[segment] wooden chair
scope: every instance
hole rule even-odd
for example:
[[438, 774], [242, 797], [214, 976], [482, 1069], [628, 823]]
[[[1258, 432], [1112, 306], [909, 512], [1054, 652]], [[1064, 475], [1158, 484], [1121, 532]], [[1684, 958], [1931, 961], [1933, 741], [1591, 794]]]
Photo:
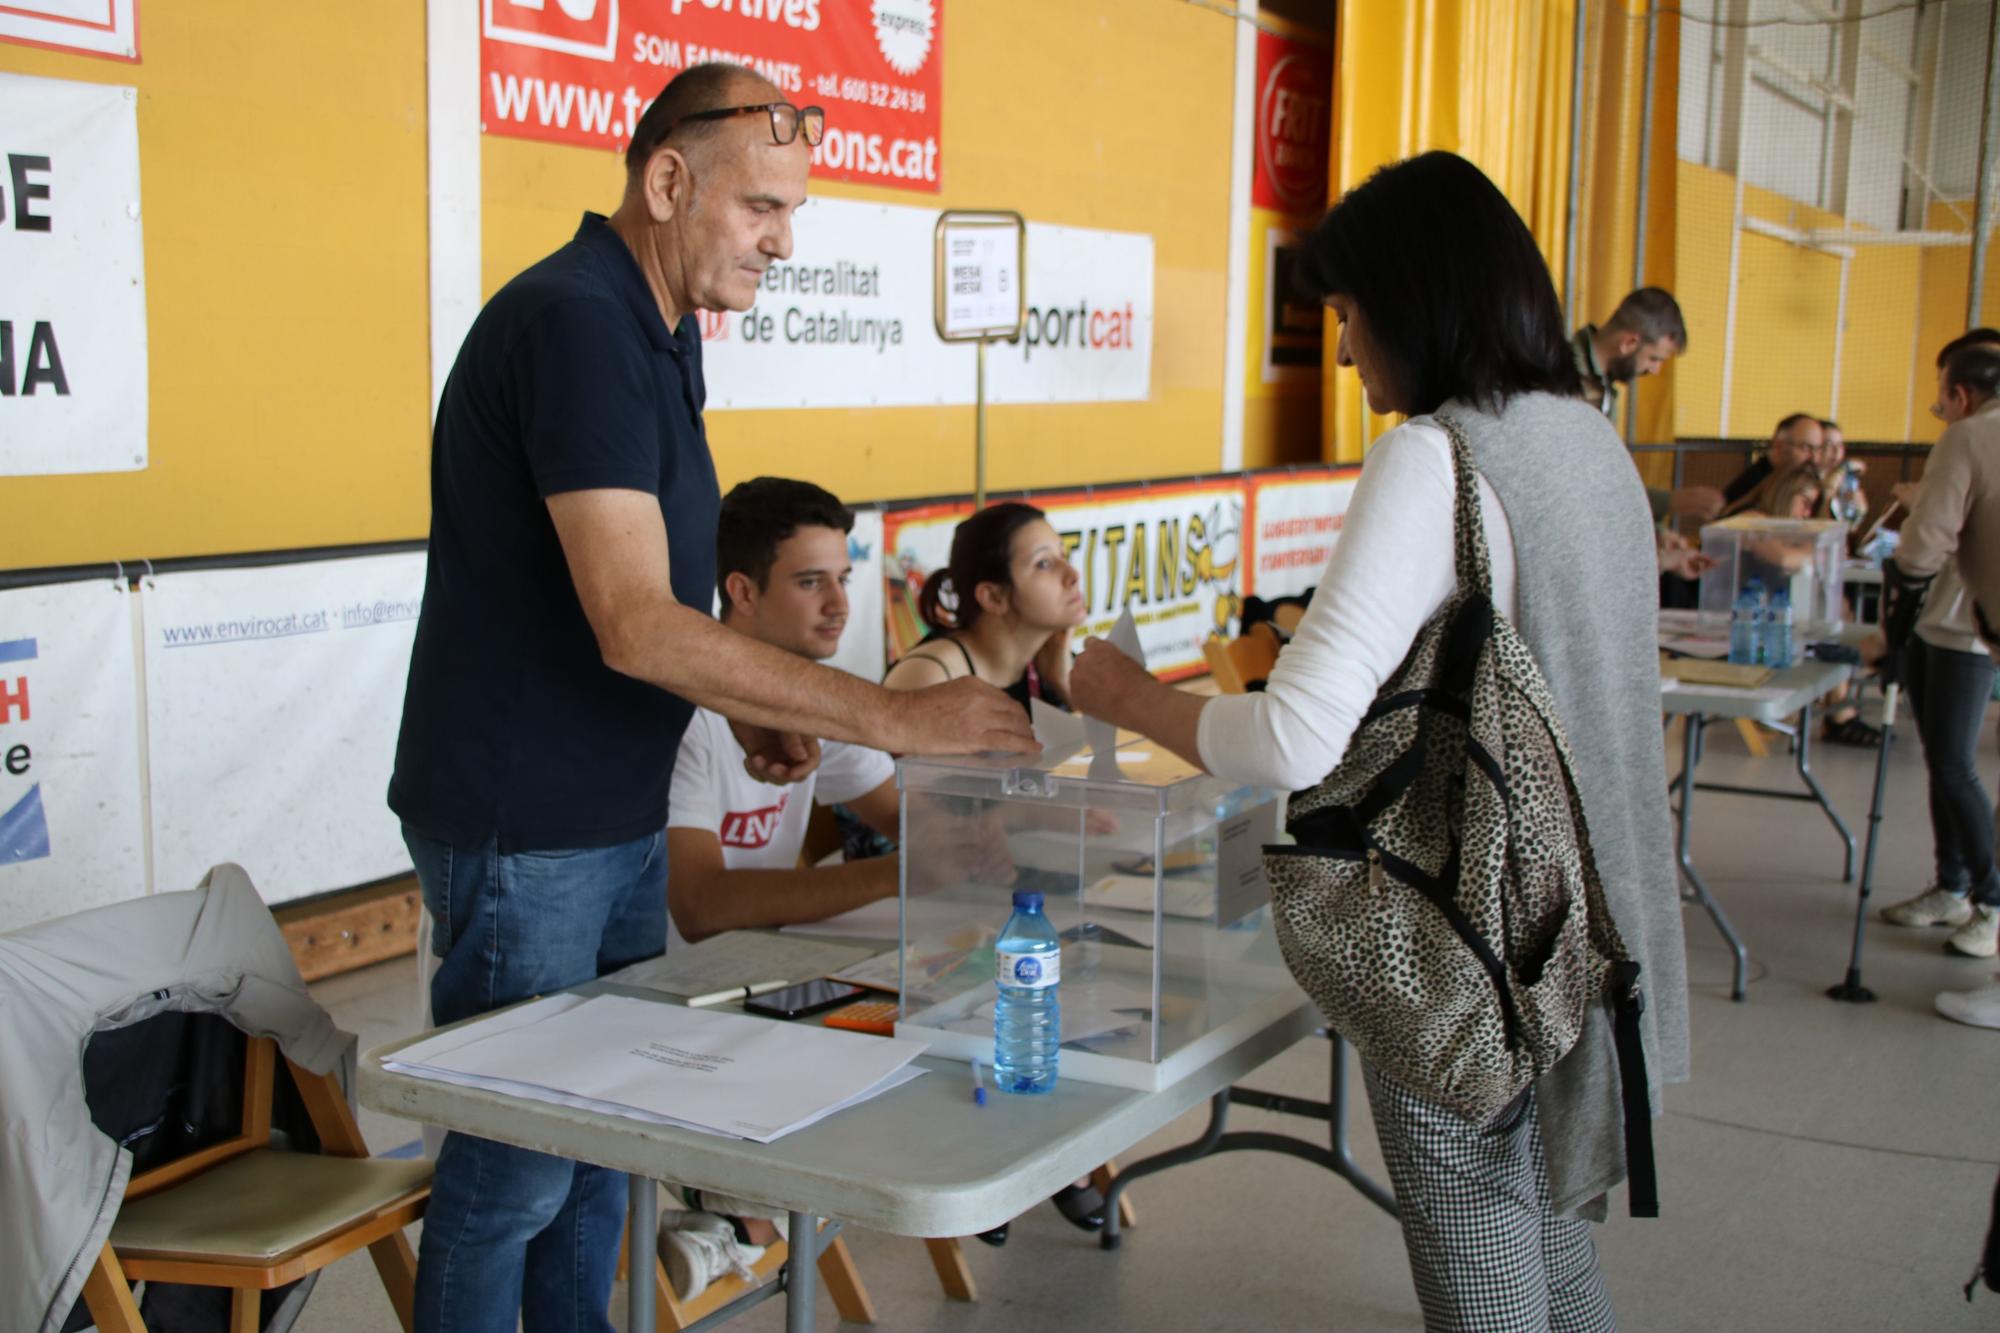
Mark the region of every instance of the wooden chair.
[[422, 1216], [429, 1197], [432, 1169], [428, 1161], [372, 1160], [337, 1078], [313, 1074], [286, 1062], [323, 1149], [320, 1153], [288, 1152], [270, 1147], [277, 1047], [269, 1038], [246, 1038], [243, 1108], [239, 1134], [137, 1175], [127, 1185], [123, 1206], [85, 1284], [84, 1301], [102, 1333], [142, 1333], [145, 1328], [129, 1285], [138, 1280], [231, 1288], [231, 1333], [253, 1333], [261, 1327], [261, 1293], [296, 1281], [364, 1247], [368, 1249], [405, 1333], [413, 1326], [415, 1257], [402, 1229]]
[[1223, 693], [1245, 693], [1252, 684], [1266, 680], [1277, 659], [1280, 643], [1276, 632], [1268, 623], [1260, 622], [1250, 627], [1240, 638], [1226, 641], [1212, 638], [1203, 643], [1204, 655], [1213, 678]]

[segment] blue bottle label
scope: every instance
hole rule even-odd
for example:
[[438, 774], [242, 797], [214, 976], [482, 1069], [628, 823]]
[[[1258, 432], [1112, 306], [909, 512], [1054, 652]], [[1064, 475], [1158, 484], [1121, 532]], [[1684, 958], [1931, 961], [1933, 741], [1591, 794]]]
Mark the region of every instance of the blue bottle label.
[[1016, 988], [1039, 989], [1057, 985], [1060, 979], [1060, 956], [1058, 952], [1036, 953], [1011, 953], [1002, 951], [997, 954], [999, 984]]

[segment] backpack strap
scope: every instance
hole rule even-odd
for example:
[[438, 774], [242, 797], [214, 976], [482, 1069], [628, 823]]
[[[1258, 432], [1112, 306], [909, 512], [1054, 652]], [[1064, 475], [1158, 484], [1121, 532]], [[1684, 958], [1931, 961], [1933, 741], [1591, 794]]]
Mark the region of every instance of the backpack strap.
[[1660, 1216], [1650, 1100], [1640, 1021], [1644, 1008], [1643, 993], [1638, 984], [1640, 964], [1628, 959], [1612, 963], [1610, 982], [1614, 1039], [1619, 1063], [1627, 1166], [1629, 1212], [1632, 1217], [1656, 1218]]
[[1455, 476], [1455, 565], [1460, 589], [1491, 602], [1492, 584], [1490, 554], [1484, 530], [1478, 483], [1480, 475], [1472, 460], [1469, 445], [1462, 426], [1450, 416], [1441, 412], [1432, 417], [1444, 430], [1449, 440]]

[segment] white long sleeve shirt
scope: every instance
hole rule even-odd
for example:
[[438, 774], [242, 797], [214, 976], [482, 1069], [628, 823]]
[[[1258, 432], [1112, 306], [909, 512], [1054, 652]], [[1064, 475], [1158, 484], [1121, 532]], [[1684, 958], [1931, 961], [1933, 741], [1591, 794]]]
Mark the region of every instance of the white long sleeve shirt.
[[[1231, 781], [1297, 791], [1319, 782], [1341, 761], [1354, 730], [1389, 675], [1401, 664], [1421, 628], [1457, 588], [1453, 534], [1455, 489], [1448, 436], [1429, 416], [1414, 418], [1381, 437], [1367, 457], [1346, 515], [1342, 535], [1291, 642], [1283, 650], [1263, 692], [1215, 697], [1201, 711], [1197, 741], [1203, 763], [1212, 773]], [[1517, 618], [1516, 565], [1512, 529], [1494, 491], [1482, 477], [1478, 486], [1491, 566], [1494, 608], [1511, 619]]]

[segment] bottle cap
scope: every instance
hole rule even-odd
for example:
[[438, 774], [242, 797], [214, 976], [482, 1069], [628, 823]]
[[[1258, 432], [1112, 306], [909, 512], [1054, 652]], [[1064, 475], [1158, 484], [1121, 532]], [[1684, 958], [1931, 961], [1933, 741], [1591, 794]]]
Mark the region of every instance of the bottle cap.
[[1042, 911], [1044, 898], [1043, 892], [1028, 890], [1016, 890], [1012, 895], [1014, 907], [1019, 910]]

